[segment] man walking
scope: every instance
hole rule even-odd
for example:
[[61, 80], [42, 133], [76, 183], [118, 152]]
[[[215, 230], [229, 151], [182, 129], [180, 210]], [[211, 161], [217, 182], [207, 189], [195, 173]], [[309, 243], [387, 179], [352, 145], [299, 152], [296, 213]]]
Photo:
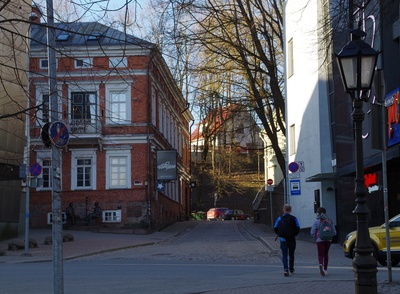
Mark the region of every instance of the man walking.
[[[291, 215], [292, 207], [288, 204], [283, 205], [283, 215], [278, 217], [274, 225], [274, 231], [280, 238], [280, 246], [282, 253], [282, 261], [284, 269], [284, 276], [289, 276], [289, 271], [294, 274], [294, 255], [296, 247], [296, 241], [295, 236], [297, 236], [300, 230], [300, 227], [298, 219], [295, 216]], [[289, 256], [289, 265], [288, 262], [288, 254]]]

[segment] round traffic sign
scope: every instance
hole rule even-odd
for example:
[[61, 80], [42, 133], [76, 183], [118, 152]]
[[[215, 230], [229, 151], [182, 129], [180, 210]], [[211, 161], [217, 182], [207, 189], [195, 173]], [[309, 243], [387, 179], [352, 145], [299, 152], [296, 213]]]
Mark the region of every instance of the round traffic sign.
[[34, 163], [30, 168], [30, 172], [32, 176], [36, 176], [35, 177], [40, 175], [42, 171], [42, 166], [38, 163]]
[[273, 184], [273, 180], [272, 179], [268, 179], [267, 182], [268, 185], [272, 185]]
[[296, 162], [291, 162], [288, 167], [289, 171], [291, 171], [293, 173], [297, 172], [299, 169], [299, 164]]
[[50, 137], [53, 143], [56, 147], [64, 147], [68, 142], [69, 138], [69, 134], [67, 126], [62, 122], [58, 121], [56, 121], [50, 125], [49, 132]]

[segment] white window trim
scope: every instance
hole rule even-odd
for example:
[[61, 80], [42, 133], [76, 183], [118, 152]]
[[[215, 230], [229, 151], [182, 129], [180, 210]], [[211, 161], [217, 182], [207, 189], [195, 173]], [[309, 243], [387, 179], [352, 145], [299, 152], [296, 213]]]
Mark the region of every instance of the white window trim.
[[[129, 149], [123, 149], [119, 150], [106, 150], [106, 188], [107, 190], [116, 189], [129, 189], [132, 187], [131, 178], [131, 150]], [[110, 162], [110, 158], [113, 157], [117, 157], [115, 156], [123, 157], [127, 157], [127, 181], [126, 186], [122, 187], [112, 187], [111, 184], [111, 177]]]
[[[49, 59], [46, 58], [40, 58], [39, 61], [39, 69], [46, 69], [46, 71], [49, 67], [49, 63], [48, 61], [48, 66], [46, 67], [42, 66], [42, 61], [47, 60]], [[56, 58], [56, 69], [58, 69], [58, 58]]]
[[48, 59], [46, 58], [42, 58], [40, 59], [39, 60], [39, 68], [42, 69], [48, 69], [48, 66], [44, 67], [43, 65], [42, 67], [42, 61], [46, 61], [44, 60], [48, 61]]
[[[110, 83], [106, 84], [106, 124], [112, 125], [129, 124], [132, 122], [131, 103], [131, 83], [125, 84], [122, 87], [121, 84], [108, 84]], [[110, 117], [112, 116], [111, 109], [111, 94], [113, 93], [125, 93], [126, 95], [126, 120], [124, 121], [112, 121]]]
[[[70, 149], [71, 153], [71, 190], [96, 190], [96, 173], [97, 169], [96, 154], [97, 149], [95, 148], [90, 148], [86, 149]], [[78, 187], [77, 184], [77, 160], [84, 158], [90, 158], [91, 160], [92, 165], [91, 172], [91, 187]]]
[[[93, 66], [93, 59], [91, 58], [76, 58], [74, 61], [74, 67], [78, 69], [81, 68], [92, 68]], [[82, 67], [81, 65], [80, 67], [77, 63], [78, 61], [82, 61], [83, 63]]]
[[120, 223], [122, 220], [122, 214], [121, 210], [106, 210], [102, 211], [102, 222], [105, 223]]
[[294, 75], [294, 54], [293, 50], [294, 50], [293, 46], [294, 46], [293, 42], [293, 38], [292, 38], [288, 41], [287, 48], [287, 73], [289, 78]]
[[[43, 169], [43, 160], [46, 159], [52, 159], [51, 150], [36, 150], [36, 160], [42, 167]], [[35, 188], [38, 191], [48, 191], [52, 190], [52, 186], [50, 187], [46, 187], [40, 186]], [[39, 179], [43, 179], [43, 171], [37, 178]], [[60, 170], [62, 170], [62, 167], [60, 167]], [[52, 176], [50, 172], [50, 174], [51, 178]], [[60, 180], [62, 179], [61, 177]], [[49, 170], [51, 171], [51, 169]], [[53, 186], [53, 183], [52, 184]]]
[[[42, 104], [43, 95], [48, 94], [49, 94], [49, 91], [48, 84], [41, 83], [37, 83], [36, 86], [36, 91], [35, 95], [36, 99], [36, 106], [38, 106]], [[42, 120], [43, 114], [42, 109], [43, 108], [39, 107], [37, 113], [36, 118], [37, 116], [36, 122], [36, 126], [43, 126], [43, 122]], [[61, 120], [62, 106], [60, 102], [58, 105], [58, 119], [56, 120]], [[49, 95], [49, 119], [51, 122], [51, 98]], [[58, 96], [61, 96], [61, 87], [57, 85], [57, 90]]]
[[289, 130], [289, 144], [290, 142], [289, 149], [290, 155], [292, 155], [296, 154], [297, 150], [296, 149], [296, 128], [295, 124], [291, 124]]
[[95, 84], [88, 82], [89, 83], [82, 82], [84, 83], [79, 83], [79, 86], [70, 84], [68, 86], [68, 119], [71, 120], [72, 116], [72, 104], [71, 106], [72, 93], [79, 92], [84, 93], [82, 92], [91, 93], [96, 93], [96, 112], [95, 117], [99, 118], [99, 98], [100, 100], [99, 93], [99, 83], [95, 83]]

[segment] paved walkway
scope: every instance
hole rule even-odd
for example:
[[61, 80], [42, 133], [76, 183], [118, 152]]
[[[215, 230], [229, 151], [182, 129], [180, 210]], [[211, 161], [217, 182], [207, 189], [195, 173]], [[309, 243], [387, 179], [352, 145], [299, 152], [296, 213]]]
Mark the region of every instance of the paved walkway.
[[[75, 230], [63, 230], [64, 235], [69, 233], [74, 236], [74, 242], [63, 242], [63, 259], [71, 259], [133, 247], [151, 245], [168, 240], [189, 228], [192, 221], [188, 222], [178, 222], [161, 231], [146, 235], [132, 234], [117, 234]], [[312, 289], [314, 293], [354, 293], [354, 284], [353, 277], [347, 275], [334, 278], [329, 276], [325, 279], [316, 281], [309, 278], [305, 275], [295, 273], [292, 277], [286, 278], [282, 276], [276, 283], [235, 289], [212, 291], [207, 293], [229, 294], [244, 293], [280, 293], [303, 294]], [[13, 240], [0, 241], [0, 249], [5, 255], [0, 257], [0, 263], [16, 263], [49, 261], [53, 260], [52, 245], [44, 245], [44, 239], [52, 234], [51, 229], [30, 229], [30, 238], [34, 239], [39, 243], [39, 248], [30, 248], [28, 252], [30, 256], [26, 256], [24, 250], [14, 251], [7, 251], [8, 243]], [[275, 241], [275, 236], [271, 229], [262, 224], [256, 224], [248, 219], [244, 223], [247, 231], [265, 245], [276, 258], [280, 258], [279, 241]], [[400, 293], [400, 272], [397, 267], [393, 272], [393, 283], [388, 283], [385, 268], [379, 266], [378, 285], [378, 294], [394, 294]], [[316, 246], [311, 246], [309, 241], [298, 240], [296, 252], [302, 252], [296, 256], [296, 262], [313, 264], [316, 260]], [[331, 260], [337, 260], [336, 264], [343, 262], [348, 268], [349, 262], [344, 259], [340, 244], [332, 244]]]
[[[176, 235], [188, 228], [189, 222], [178, 222], [164, 230], [148, 234], [107, 233], [102, 233], [83, 230], [64, 230], [62, 234], [71, 234], [74, 238], [74, 242], [63, 242], [63, 258], [67, 260], [107, 252], [128, 248], [151, 245], [164, 241]], [[30, 229], [30, 239], [35, 239], [38, 243], [38, 248], [29, 248], [27, 257], [24, 250], [12, 251], [8, 250], [8, 244], [15, 240], [24, 240], [24, 236], [17, 238], [0, 242], [0, 251], [5, 251], [5, 256], [0, 256], [0, 263], [16, 263], [46, 261], [53, 261], [52, 245], [45, 245], [44, 240], [48, 237], [52, 236], [52, 229]]]
[[[311, 291], [317, 293], [331, 294], [341, 293], [346, 294], [355, 292], [354, 279], [354, 275], [342, 275], [338, 277], [331, 275], [324, 277], [322, 281], [315, 280], [311, 278], [317, 270], [316, 264], [317, 260], [315, 244], [309, 241], [297, 240], [295, 259], [295, 268], [298, 263], [311, 263], [315, 265], [308, 277], [303, 276], [299, 277], [297, 271], [293, 276], [287, 277], [278, 277], [276, 283], [248, 288], [246, 288], [246, 292], [254, 294], [269, 293], [280, 293], [303, 294]], [[272, 252], [276, 253], [280, 259], [280, 243], [278, 239], [276, 242], [276, 236], [270, 228], [262, 224], [257, 224], [253, 222], [245, 222], [247, 231], [262, 242]], [[396, 294], [400, 293], [400, 272], [398, 267], [392, 273], [392, 282], [388, 284], [388, 276], [386, 268], [379, 266], [377, 278], [378, 280], [378, 294]], [[330, 251], [330, 264], [335, 265], [339, 268], [342, 266], [348, 268], [351, 264], [351, 260], [344, 257], [341, 244], [332, 244]], [[240, 289], [236, 291], [218, 291], [219, 294], [241, 294]], [[215, 294], [216, 292], [209, 292], [209, 294]], [[306, 268], [302, 271], [308, 272]]]

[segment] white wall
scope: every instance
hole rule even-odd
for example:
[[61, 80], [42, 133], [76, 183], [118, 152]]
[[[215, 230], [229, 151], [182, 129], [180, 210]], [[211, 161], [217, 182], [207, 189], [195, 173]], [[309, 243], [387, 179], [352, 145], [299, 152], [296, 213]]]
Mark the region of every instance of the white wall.
[[[296, 173], [299, 178], [293, 180], [300, 180], [300, 186], [301, 194], [292, 196], [290, 192], [290, 177], [294, 176], [289, 173], [288, 186], [288, 201], [292, 206], [294, 215], [298, 217], [302, 228], [310, 227], [315, 218], [314, 209], [314, 190], [320, 189], [321, 199], [321, 206], [326, 207], [328, 215], [335, 221], [335, 207], [334, 188], [333, 183], [319, 182], [306, 182], [306, 178], [321, 173], [329, 173], [333, 171], [332, 165], [327, 90], [327, 82], [325, 78], [325, 67], [321, 67], [322, 59], [320, 59], [322, 44], [318, 38], [319, 19], [321, 15], [318, 4], [319, 0], [288, 0], [285, 6], [285, 45], [293, 39], [293, 76], [286, 76], [287, 117], [287, 157], [288, 163], [295, 162], [304, 162], [304, 171]], [[289, 147], [292, 143], [292, 139], [288, 133], [291, 125], [295, 125], [295, 140], [296, 152], [292, 155]], [[288, 67], [288, 56], [286, 51], [286, 70]], [[328, 187], [333, 187], [333, 191], [327, 191]]]

